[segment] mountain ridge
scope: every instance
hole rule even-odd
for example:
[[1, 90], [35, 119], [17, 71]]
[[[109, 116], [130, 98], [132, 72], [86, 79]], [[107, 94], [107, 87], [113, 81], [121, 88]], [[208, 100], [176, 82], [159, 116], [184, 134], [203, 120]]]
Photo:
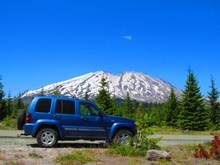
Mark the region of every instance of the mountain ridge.
[[113, 74], [109, 72], [101, 71], [95, 71], [97, 72], [92, 72], [66, 80], [44, 86], [35, 90], [31, 90], [25, 93], [22, 97], [23, 98], [33, 97], [39, 95], [43, 88], [46, 94], [50, 94], [54, 92], [54, 90], [59, 90], [62, 95], [69, 96], [73, 95], [80, 98], [84, 97], [87, 90], [90, 97], [93, 99], [95, 98], [100, 88], [100, 82], [102, 77], [105, 77], [108, 83], [108, 88], [111, 94], [117, 98], [122, 99], [126, 98], [128, 92], [132, 100], [155, 103], [156, 102], [162, 102], [166, 101], [169, 95], [171, 88], [173, 88], [178, 96], [182, 92], [176, 88], [170, 83], [166, 81], [159, 78], [156, 78], [142, 72], [129, 71], [125, 71], [121, 73], [117, 74]]

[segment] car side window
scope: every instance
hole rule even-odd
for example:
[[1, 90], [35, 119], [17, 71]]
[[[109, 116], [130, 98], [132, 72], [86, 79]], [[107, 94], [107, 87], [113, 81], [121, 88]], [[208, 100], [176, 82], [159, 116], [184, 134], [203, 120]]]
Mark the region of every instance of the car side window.
[[99, 114], [98, 110], [97, 109], [94, 105], [87, 103], [80, 103], [80, 115], [83, 116], [98, 116]]
[[68, 100], [57, 100], [56, 103], [55, 111], [56, 113], [65, 114], [75, 114], [75, 105], [74, 101]]
[[35, 113], [36, 112], [48, 113], [50, 111], [51, 103], [51, 99], [39, 99], [37, 102], [35, 109]]

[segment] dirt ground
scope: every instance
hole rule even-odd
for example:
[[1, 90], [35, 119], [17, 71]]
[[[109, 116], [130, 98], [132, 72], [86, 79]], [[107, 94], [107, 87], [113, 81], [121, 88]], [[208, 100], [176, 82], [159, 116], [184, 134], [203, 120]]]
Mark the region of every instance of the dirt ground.
[[211, 137], [207, 136], [182, 136], [168, 135], [163, 139], [161, 144], [163, 148], [171, 153], [172, 160], [170, 161], [161, 160], [156, 162], [152, 162], [148, 161], [143, 157], [127, 157], [116, 155], [112, 155], [108, 153], [103, 142], [87, 142], [83, 141], [71, 142], [60, 142], [56, 148], [39, 148], [36, 144], [36, 139], [26, 137], [28, 138], [16, 136], [21, 132], [9, 131], [0, 131], [0, 164], [7, 165], [53, 165], [59, 164], [54, 160], [59, 156], [68, 154], [74, 151], [84, 151], [89, 153], [91, 157], [95, 157], [98, 161], [88, 163], [85, 165], [220, 165], [220, 162], [213, 160], [197, 159], [193, 158], [192, 153], [194, 149], [190, 146], [187, 146], [186, 143], [192, 144], [209, 141]]
[[94, 162], [87, 163], [86, 165], [167, 165], [198, 165], [219, 165], [220, 163], [214, 160], [196, 159], [192, 157], [192, 153], [189, 147], [178, 146], [174, 146], [166, 148], [167, 150], [171, 152], [172, 160], [170, 161], [165, 161], [163, 160], [155, 162], [151, 162], [142, 157], [126, 157], [115, 155], [108, 154], [103, 144], [94, 144], [86, 143], [88, 144], [80, 143], [63, 143], [54, 148], [39, 148], [36, 144], [24, 145], [1, 145], [0, 152], [0, 164], [15, 165], [49, 165], [58, 164], [55, 160], [58, 156], [67, 154], [73, 152], [71, 151], [76, 151], [80, 150], [88, 152], [91, 156], [97, 158], [98, 161]]

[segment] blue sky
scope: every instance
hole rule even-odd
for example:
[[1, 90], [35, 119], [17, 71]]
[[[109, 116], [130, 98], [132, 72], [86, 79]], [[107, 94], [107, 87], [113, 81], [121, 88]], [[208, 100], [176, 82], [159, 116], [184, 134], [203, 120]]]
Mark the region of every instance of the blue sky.
[[54, 82], [66, 79], [92, 71], [103, 70], [115, 73], [126, 71], [140, 71], [166, 80], [181, 89], [184, 87], [185, 80], [188, 68], [191, 67], [197, 75], [203, 93], [205, 94], [209, 88], [210, 80], [210, 75], [214, 76], [218, 86], [220, 89], [220, 3], [216, 0], [166, 0], [168, 1], [160, 0], [149, 1], [143, 0], [104, 0], [83, 0], [79, 1], [67, 0], [62, 1], [54, 0], [8, 0], [0, 2], [0, 73], [2, 76], [6, 91], [10, 90], [14, 95], [27, 89], [33, 89]]

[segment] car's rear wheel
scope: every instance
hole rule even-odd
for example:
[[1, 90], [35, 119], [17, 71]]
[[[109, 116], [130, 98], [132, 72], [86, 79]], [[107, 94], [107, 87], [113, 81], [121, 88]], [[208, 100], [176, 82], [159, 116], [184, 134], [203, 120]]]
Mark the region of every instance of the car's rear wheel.
[[37, 134], [36, 139], [37, 137], [37, 142], [40, 147], [44, 147], [48, 148], [52, 147], [56, 145], [58, 140], [58, 135], [57, 131], [51, 128], [44, 128], [40, 130]]
[[18, 110], [20, 111], [17, 117], [17, 129], [19, 130], [23, 130], [23, 127], [26, 121], [26, 111], [24, 110]]
[[114, 143], [127, 144], [129, 143], [129, 139], [133, 136], [133, 133], [130, 131], [126, 129], [122, 129], [118, 131], [115, 135], [113, 139], [113, 141]]

